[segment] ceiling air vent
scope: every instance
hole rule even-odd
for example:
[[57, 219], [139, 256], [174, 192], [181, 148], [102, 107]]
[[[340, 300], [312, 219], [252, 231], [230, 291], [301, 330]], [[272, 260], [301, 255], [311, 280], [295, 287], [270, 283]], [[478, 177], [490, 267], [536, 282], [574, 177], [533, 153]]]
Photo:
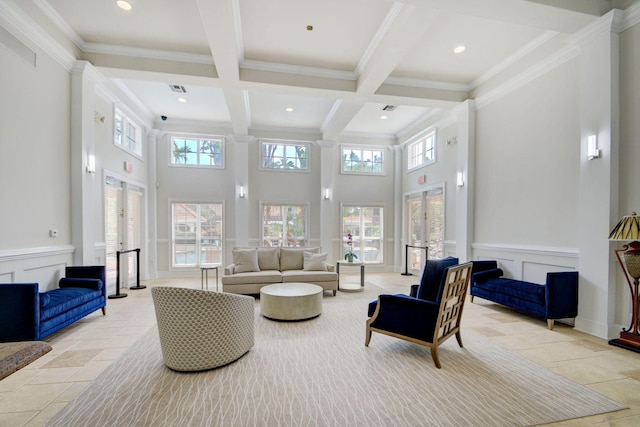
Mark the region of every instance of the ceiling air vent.
[[184, 86], [178, 85], [169, 85], [171, 89], [173, 92], [182, 93], [186, 93], [186, 90]]
[[394, 105], [387, 105], [382, 108], [383, 111], [392, 111], [396, 109], [398, 107]]

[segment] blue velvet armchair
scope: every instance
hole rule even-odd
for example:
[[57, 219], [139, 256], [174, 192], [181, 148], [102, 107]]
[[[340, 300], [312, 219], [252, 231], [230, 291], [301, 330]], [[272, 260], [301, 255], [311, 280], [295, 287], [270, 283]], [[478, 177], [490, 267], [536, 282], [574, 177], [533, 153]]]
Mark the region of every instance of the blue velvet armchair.
[[438, 346], [454, 334], [461, 348], [460, 322], [472, 269], [472, 263], [458, 265], [458, 259], [450, 257], [440, 260], [428, 260], [420, 284], [412, 287], [411, 295], [381, 295], [369, 305], [369, 318], [366, 323], [366, 337], [365, 346], [369, 345], [373, 331], [429, 347], [435, 366], [441, 368], [437, 350]]

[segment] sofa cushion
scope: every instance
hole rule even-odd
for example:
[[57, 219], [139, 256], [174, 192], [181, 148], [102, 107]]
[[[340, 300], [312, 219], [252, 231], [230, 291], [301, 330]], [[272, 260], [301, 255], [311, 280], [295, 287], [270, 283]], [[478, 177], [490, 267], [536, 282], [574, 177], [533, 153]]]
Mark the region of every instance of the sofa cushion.
[[263, 284], [280, 283], [282, 280], [282, 276], [280, 272], [276, 270], [266, 270], [268, 271], [251, 272], [229, 275], [223, 276], [221, 280], [223, 285], [252, 284]]
[[327, 254], [325, 253], [315, 254], [311, 252], [305, 251], [303, 254], [303, 270], [308, 271], [327, 271], [327, 266], [326, 262]]
[[101, 291], [84, 288], [62, 288], [51, 290], [46, 293], [49, 297], [50, 301], [46, 306], [41, 308], [41, 316], [40, 320], [43, 321], [69, 311], [76, 307], [88, 302], [102, 297]]
[[257, 249], [233, 249], [232, 252], [233, 258], [233, 262], [235, 265], [234, 273], [255, 272], [260, 271], [258, 262], [258, 258]]
[[545, 285], [544, 285], [505, 278], [496, 278], [481, 282], [476, 282], [475, 287], [493, 293], [507, 295], [522, 300], [544, 305], [545, 303]]
[[337, 282], [337, 273], [333, 272], [325, 271], [314, 271], [292, 270], [282, 272], [282, 283], [301, 282]]
[[427, 260], [423, 273], [420, 284], [417, 291], [417, 298], [430, 301], [437, 301], [440, 286], [445, 268], [459, 264], [459, 259], [454, 257], [446, 257], [448, 258], [441, 259]]
[[61, 278], [59, 281], [59, 288], [84, 288], [96, 290], [101, 290], [103, 286], [103, 283], [101, 279], [83, 278]]
[[258, 248], [257, 253], [259, 269], [261, 270], [279, 270], [280, 264], [278, 250], [278, 248]]
[[305, 251], [313, 253], [319, 253], [319, 247], [309, 248], [284, 248], [280, 248], [280, 271], [295, 270], [303, 270], [304, 264], [303, 255]]

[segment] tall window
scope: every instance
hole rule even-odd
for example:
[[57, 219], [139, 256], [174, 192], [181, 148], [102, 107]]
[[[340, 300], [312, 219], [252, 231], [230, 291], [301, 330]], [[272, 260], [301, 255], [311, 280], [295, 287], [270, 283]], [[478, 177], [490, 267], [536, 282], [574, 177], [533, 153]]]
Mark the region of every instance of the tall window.
[[114, 144], [119, 147], [139, 157], [142, 157], [142, 133], [141, 128], [137, 125], [128, 117], [120, 111], [116, 109], [115, 116], [115, 121]]
[[223, 225], [223, 203], [207, 203], [203, 204], [191, 203], [172, 203], [172, 249], [173, 259], [172, 266], [177, 267], [191, 267], [206, 264], [215, 264], [220, 265], [222, 261], [222, 250], [221, 246]]
[[264, 246], [287, 246], [302, 247], [307, 246], [308, 240], [308, 205], [298, 205], [262, 204], [262, 237]]
[[224, 142], [223, 138], [196, 138], [172, 137], [172, 152], [171, 163], [174, 165], [199, 166], [203, 166], [220, 168], [224, 167], [223, 146]]
[[345, 251], [347, 247], [347, 235], [351, 233], [353, 240], [352, 250], [356, 255], [358, 260], [367, 263], [381, 263], [384, 261], [383, 254], [383, 242], [384, 238], [383, 227], [383, 207], [377, 206], [363, 206], [343, 205], [342, 211], [343, 235], [343, 249], [342, 258], [344, 258]]
[[261, 168], [266, 169], [309, 170], [308, 156], [309, 152], [309, 147], [307, 143], [298, 142], [268, 141], [261, 141]]
[[435, 130], [431, 130], [426, 135], [408, 145], [408, 169], [412, 169], [424, 165], [434, 162], [435, 160], [436, 135]]
[[379, 149], [355, 148], [343, 147], [342, 152], [342, 172], [345, 173], [384, 174], [384, 161], [383, 150]]

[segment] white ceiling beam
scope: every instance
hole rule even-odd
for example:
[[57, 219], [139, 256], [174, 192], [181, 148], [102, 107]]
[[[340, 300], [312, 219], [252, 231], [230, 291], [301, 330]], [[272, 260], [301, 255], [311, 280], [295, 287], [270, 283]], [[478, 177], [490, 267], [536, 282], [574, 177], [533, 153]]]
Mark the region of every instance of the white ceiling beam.
[[242, 49], [240, 21], [237, 0], [196, 0], [198, 5], [203, 26], [211, 51], [218, 76], [223, 84], [224, 94], [235, 134], [242, 135], [248, 134], [250, 124], [249, 113], [245, 95], [238, 85], [240, 78], [240, 64], [243, 58]]

